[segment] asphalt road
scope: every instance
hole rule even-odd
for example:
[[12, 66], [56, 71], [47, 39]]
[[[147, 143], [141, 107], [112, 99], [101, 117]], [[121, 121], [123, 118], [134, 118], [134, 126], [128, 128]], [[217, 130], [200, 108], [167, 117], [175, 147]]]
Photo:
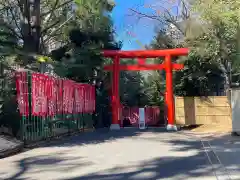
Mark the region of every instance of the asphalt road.
[[129, 129], [117, 131], [112, 132], [102, 131], [91, 133], [86, 133], [62, 140], [57, 141], [45, 146], [30, 150], [20, 154], [0, 160], [0, 179], [59, 180], [135, 180], [155, 180], [159, 179], [166, 180], [214, 180], [216, 179], [211, 166], [200, 142], [194, 138], [189, 136], [177, 133], [171, 133], [154, 129], [144, 131]]

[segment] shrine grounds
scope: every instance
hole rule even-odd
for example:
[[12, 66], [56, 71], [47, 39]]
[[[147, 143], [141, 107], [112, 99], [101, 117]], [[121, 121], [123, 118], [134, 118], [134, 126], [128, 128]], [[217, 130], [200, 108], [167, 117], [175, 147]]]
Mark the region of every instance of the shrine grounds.
[[227, 136], [217, 137], [206, 137], [198, 136], [184, 132], [168, 132], [164, 129], [159, 128], [144, 130], [145, 131], [130, 128], [117, 131], [99, 130], [95, 132], [88, 132], [58, 140], [45, 144], [33, 149], [26, 149], [25, 152], [9, 157], [0, 160], [0, 179], [29, 179], [72, 180], [79, 179], [114, 180], [121, 179], [128, 180], [151, 179], [177, 180], [186, 179], [198, 180], [233, 179], [240, 179], [239, 170], [240, 166], [235, 154], [239, 151], [239, 144], [237, 139], [231, 139]]

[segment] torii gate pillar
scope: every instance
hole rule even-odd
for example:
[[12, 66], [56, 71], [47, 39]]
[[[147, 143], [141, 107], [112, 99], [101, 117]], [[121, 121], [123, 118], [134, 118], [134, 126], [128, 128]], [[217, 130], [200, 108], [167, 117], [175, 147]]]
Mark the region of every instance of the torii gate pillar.
[[167, 112], [168, 122], [167, 126], [167, 130], [177, 130], [177, 128], [174, 124], [175, 117], [175, 113], [174, 109], [175, 109], [174, 103], [173, 86], [172, 67], [171, 57], [172, 56], [168, 55], [165, 57], [165, 61], [166, 81], [166, 98]]
[[120, 70], [119, 71], [120, 62], [120, 58], [117, 56], [114, 57], [113, 68], [112, 86], [112, 95], [111, 99], [112, 105], [112, 123], [110, 127], [110, 129], [120, 129], [119, 120], [120, 122], [120, 116], [119, 118], [120, 112], [119, 114], [120, 106], [119, 90]]

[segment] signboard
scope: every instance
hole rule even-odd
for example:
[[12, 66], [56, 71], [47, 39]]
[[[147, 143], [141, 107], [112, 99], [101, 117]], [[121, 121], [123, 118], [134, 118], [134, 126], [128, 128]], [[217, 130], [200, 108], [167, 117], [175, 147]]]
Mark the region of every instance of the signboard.
[[145, 123], [145, 109], [143, 108], [139, 108], [139, 129], [145, 129], [146, 128]]

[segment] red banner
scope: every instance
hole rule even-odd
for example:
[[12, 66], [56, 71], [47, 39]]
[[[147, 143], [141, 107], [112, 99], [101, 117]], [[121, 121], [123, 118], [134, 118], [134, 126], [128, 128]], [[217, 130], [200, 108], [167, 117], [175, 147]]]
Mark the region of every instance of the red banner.
[[56, 107], [57, 105], [56, 109], [56, 113], [61, 114], [63, 111], [63, 80], [61, 79], [57, 79], [56, 82], [57, 89], [56, 96]]
[[80, 97], [80, 92], [79, 91], [78, 84], [75, 85], [74, 94], [74, 112], [75, 114], [79, 112]]
[[96, 100], [96, 91], [94, 86], [91, 86], [91, 105], [92, 109], [91, 107], [92, 114], [95, 110], [96, 104], [95, 98]]
[[75, 87], [75, 111], [79, 113], [93, 113], [95, 110], [95, 87], [91, 85], [87, 84], [76, 84]]
[[48, 115], [50, 116], [54, 116], [56, 114], [57, 106], [57, 101], [56, 103], [57, 97], [57, 81], [56, 79], [52, 77], [48, 77], [46, 81], [46, 87], [47, 99], [48, 111]]
[[[72, 81], [68, 80], [57, 79], [53, 77], [44, 75], [43, 74], [33, 73], [32, 76], [32, 114], [36, 116], [51, 116], [63, 113], [67, 114], [78, 113], [93, 113], [95, 110], [95, 87], [91, 85], [87, 84], [79, 84]], [[20, 82], [21, 81], [17, 80], [17, 87], [19, 93], [20, 91]], [[27, 100], [28, 96], [22, 96], [24, 102]], [[26, 109], [25, 106], [26, 103], [21, 103], [25, 105], [20, 105], [22, 109]], [[25, 113], [28, 113], [28, 108]]]
[[29, 106], [28, 95], [29, 97], [28, 91], [27, 74], [27, 72], [17, 72], [16, 75], [16, 83], [17, 99], [18, 105], [20, 114], [25, 116], [29, 115]]
[[158, 107], [145, 107], [145, 121], [148, 126], [155, 126], [160, 124], [160, 108]]
[[84, 86], [81, 84], [76, 84], [75, 87], [75, 106], [74, 110], [75, 108], [75, 113], [83, 113], [84, 111]]
[[88, 113], [92, 113], [92, 108], [93, 110], [92, 105], [92, 98], [91, 100], [92, 92], [92, 86], [88, 84], [84, 84], [84, 101], [85, 99], [84, 108], [84, 112]]
[[73, 112], [74, 96], [73, 97], [74, 93], [74, 82], [69, 80], [63, 80], [63, 113], [72, 114]]
[[47, 87], [48, 89], [47, 81], [48, 77], [46, 75], [35, 73], [33, 73], [32, 76], [32, 114], [36, 116], [46, 116], [48, 111], [47, 96]]
[[89, 113], [89, 88], [88, 84], [82, 84], [82, 85], [84, 88], [84, 111], [82, 112], [86, 113]]
[[139, 108], [137, 107], [131, 107], [130, 110], [130, 121], [133, 126], [138, 126], [139, 118]]

